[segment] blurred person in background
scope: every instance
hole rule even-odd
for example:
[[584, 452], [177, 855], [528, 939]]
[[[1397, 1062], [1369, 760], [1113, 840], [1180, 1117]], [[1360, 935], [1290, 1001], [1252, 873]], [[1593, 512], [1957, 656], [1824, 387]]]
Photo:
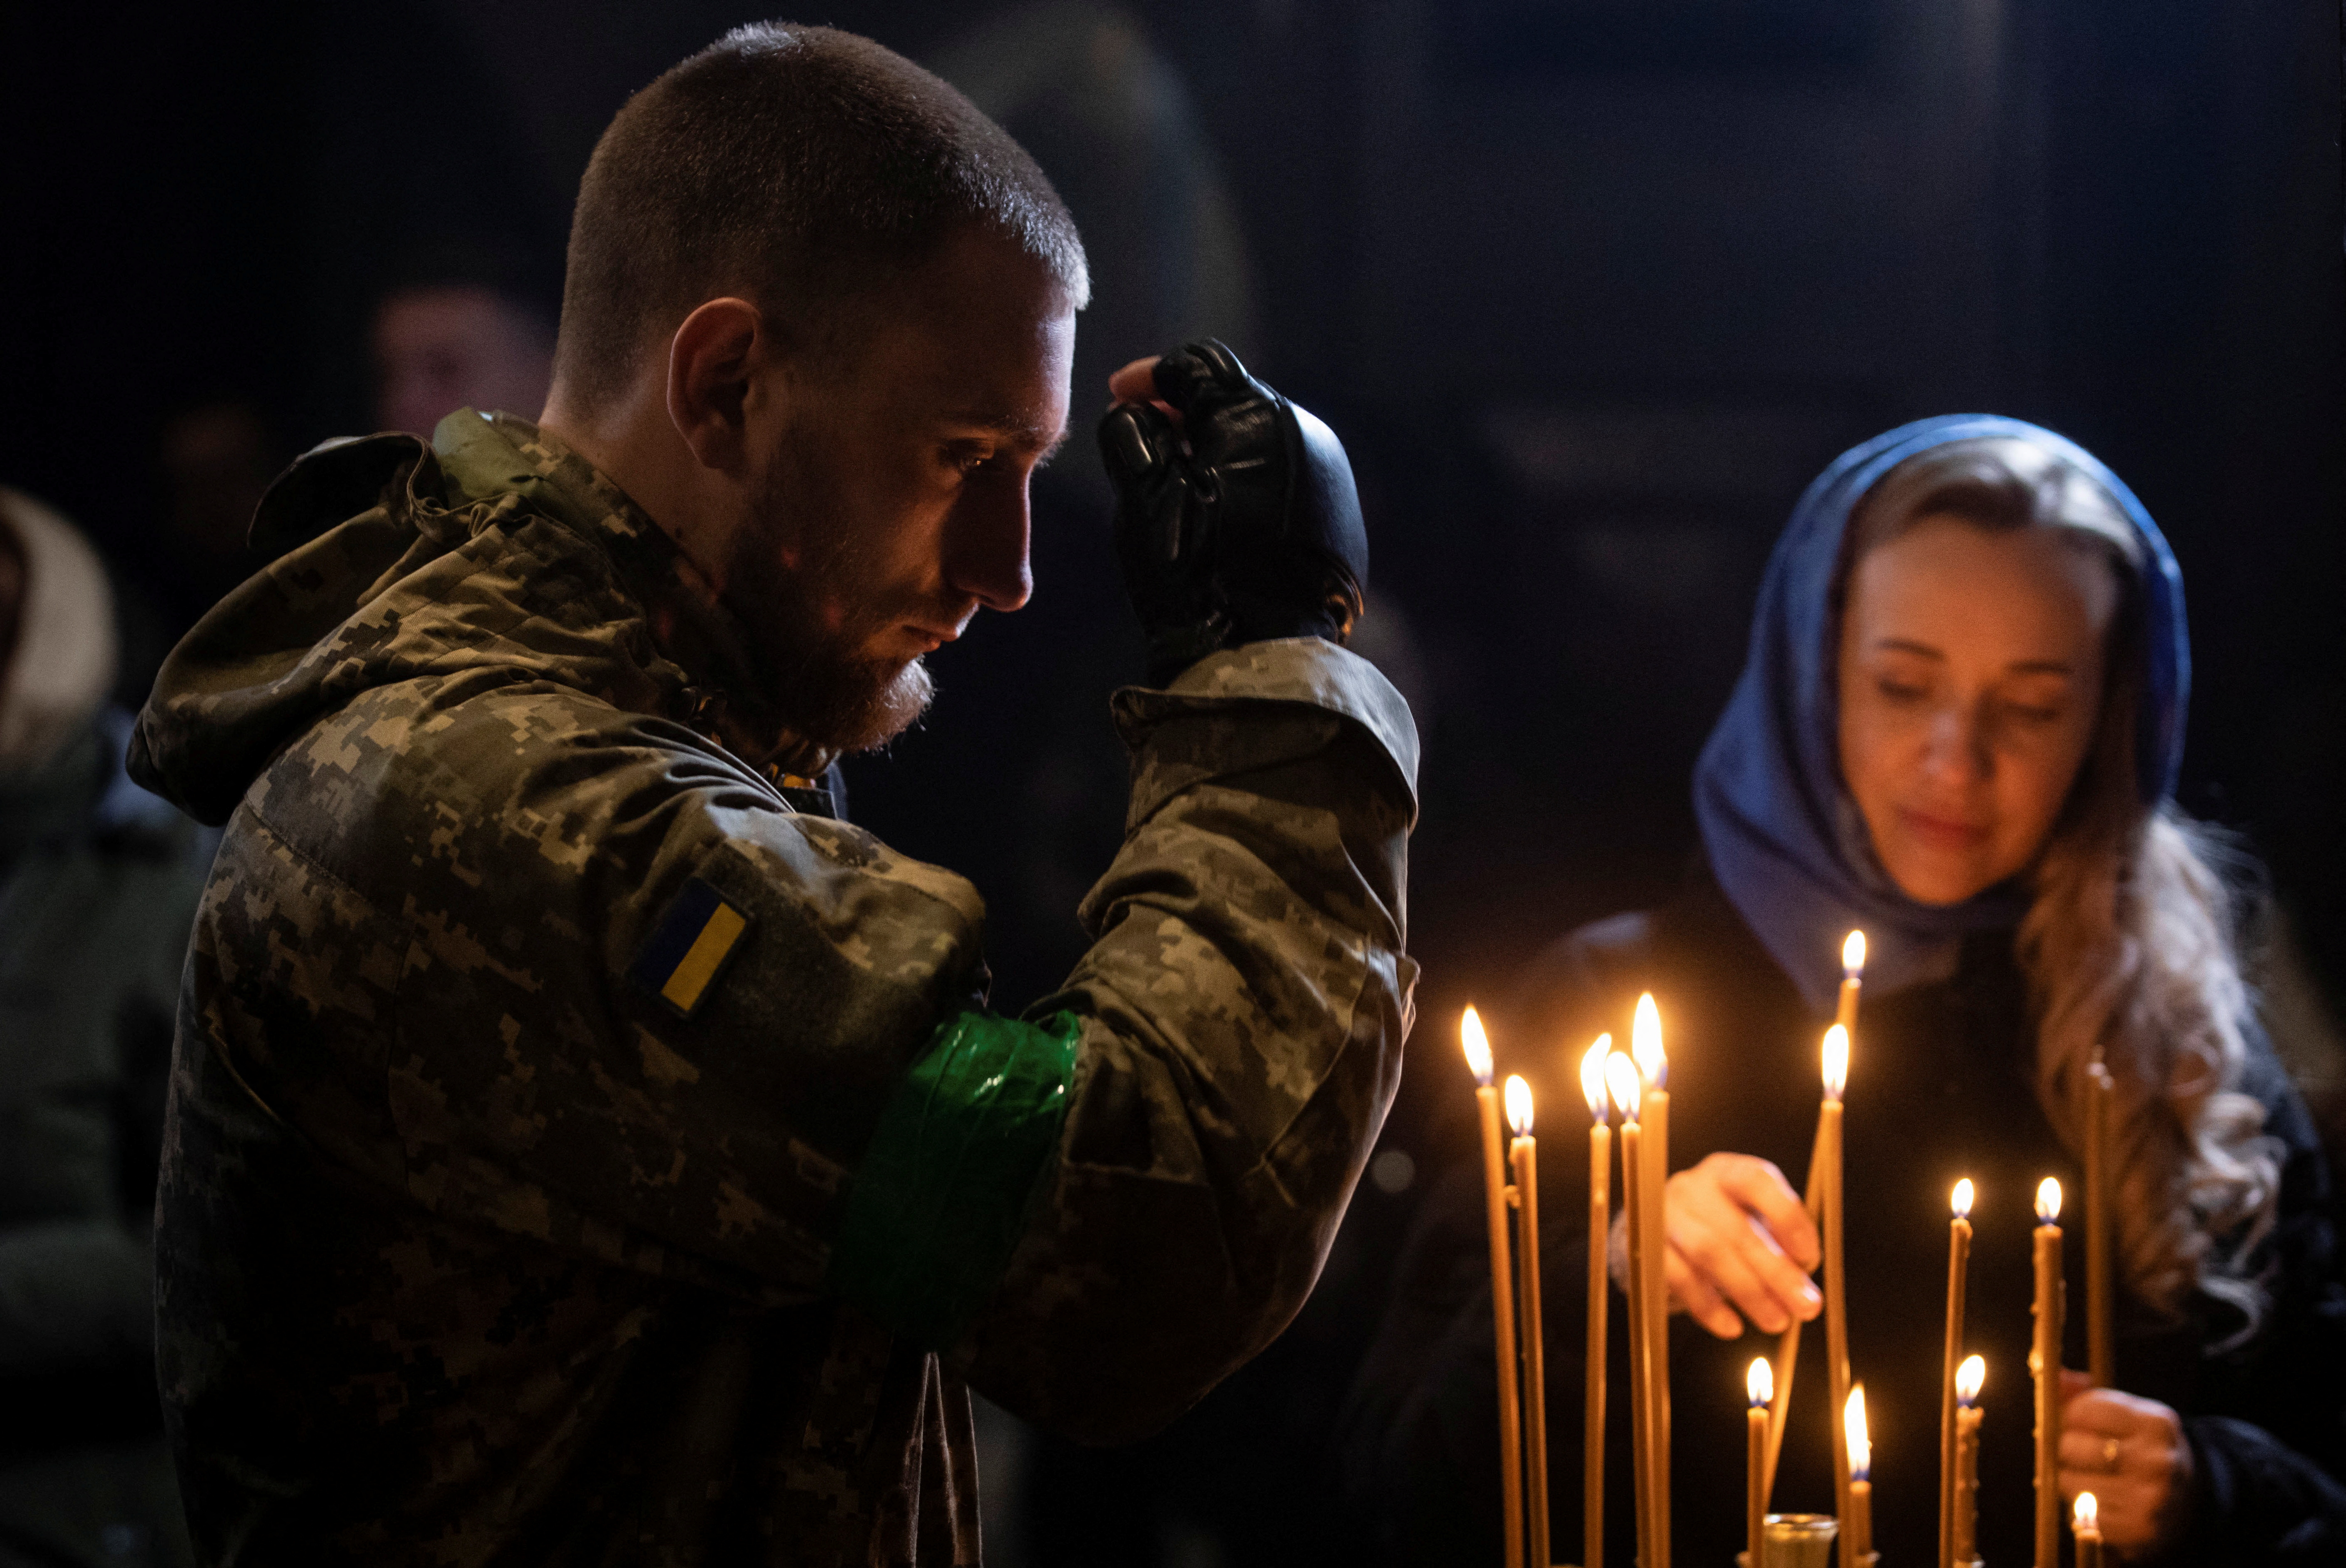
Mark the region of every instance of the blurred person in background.
[[375, 428], [428, 436], [452, 411], [462, 407], [530, 414], [543, 407], [551, 386], [561, 283], [517, 250], [484, 243], [450, 241], [419, 249], [393, 271], [378, 297], [370, 328], [375, 378]]
[[190, 1560], [154, 1380], [151, 1227], [172, 1025], [187, 940], [204, 877], [209, 835], [127, 778], [122, 763], [131, 717], [106, 701], [117, 665], [112, 599], [104, 568], [76, 529], [28, 495], [0, 488], [0, 1563], [118, 1568]]
[[[2060, 1492], [2095, 1492], [2106, 1541], [2124, 1561], [2317, 1564], [2346, 1560], [2346, 1319], [2320, 1142], [2241, 978], [2234, 852], [2173, 802], [2190, 666], [2179, 571], [2141, 504], [2104, 465], [2058, 435], [2016, 421], [1962, 415], [1901, 427], [1843, 455], [1803, 496], [1768, 569], [1744, 673], [1696, 772], [1704, 858], [1679, 898], [1575, 931], [1539, 962], [1499, 1033], [1545, 1104], [1577, 1105], [1578, 1055], [1601, 1031], [1623, 1041], [1640, 991], [1660, 1003], [1673, 1094], [1668, 1254], [1678, 1492], [1739, 1471], [1742, 1369], [1789, 1324], [1816, 1316], [1817, 1229], [1785, 1173], [1805, 1171], [1845, 932], [1870, 938], [1846, 1101], [1849, 1357], [1872, 1422], [1880, 1538], [1924, 1543], [1935, 1531], [1941, 1316], [1949, 1194], [1959, 1177], [1977, 1182], [1966, 1347], [1985, 1356], [1978, 1545], [1987, 1562], [2024, 1562], [2031, 1552], [2030, 1241], [2039, 1178], [2063, 1183], [2065, 1225], [2082, 1224], [2081, 1138], [2088, 1063], [2103, 1058], [2117, 1084], [2111, 1123], [2116, 1387], [2064, 1369]], [[1382, 1561], [1499, 1550], [1493, 1329], [1478, 1172], [1456, 1170], [1422, 1220], [1348, 1422], [1352, 1496], [1381, 1522]], [[1552, 1505], [1558, 1540], [1578, 1535], [1586, 1210], [1578, 1166], [1559, 1159], [1544, 1228]], [[1828, 1507], [1832, 1487], [1824, 1357], [1801, 1358], [1775, 1501], [1781, 1509]], [[1606, 1560], [1627, 1565], [1636, 1550], [1627, 1400], [1610, 1401]], [[1742, 1539], [1739, 1513], [1680, 1508], [1676, 1545], [1690, 1560], [1728, 1562]], [[2066, 1366], [2085, 1363], [2084, 1246], [2071, 1245]], [[1610, 1387], [1630, 1388], [1617, 1289]]]
[[[124, 551], [117, 565], [142, 591], [138, 599], [125, 607], [126, 661], [137, 675], [149, 680], [164, 652], [198, 617], [262, 564], [249, 548], [247, 535], [261, 494], [292, 455], [252, 398], [226, 392], [192, 400], [165, 417], [156, 450], [162, 494], [162, 525], [154, 555], [144, 559]], [[166, 634], [159, 647], [148, 647], [153, 633], [143, 621], [159, 615]], [[136, 699], [144, 699], [144, 684], [138, 684]]]

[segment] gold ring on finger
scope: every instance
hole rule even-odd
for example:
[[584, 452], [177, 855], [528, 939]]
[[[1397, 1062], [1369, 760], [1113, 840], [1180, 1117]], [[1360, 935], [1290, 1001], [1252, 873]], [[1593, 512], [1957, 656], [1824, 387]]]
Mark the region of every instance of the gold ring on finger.
[[2115, 1474], [2119, 1469], [2120, 1440], [2115, 1437], [2109, 1437], [2105, 1440], [2102, 1450], [2103, 1470]]

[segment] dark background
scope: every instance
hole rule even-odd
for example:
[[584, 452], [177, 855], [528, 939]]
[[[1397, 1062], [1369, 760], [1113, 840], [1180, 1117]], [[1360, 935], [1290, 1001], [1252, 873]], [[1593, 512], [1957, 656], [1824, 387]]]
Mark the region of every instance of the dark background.
[[[1113, 363], [1209, 329], [1344, 433], [1361, 470], [1377, 550], [1376, 652], [1418, 703], [1427, 746], [1411, 909], [1422, 1023], [1385, 1147], [1413, 1156], [1420, 1178], [1364, 1186], [1325, 1287], [1292, 1336], [1167, 1438], [1124, 1456], [1081, 1456], [1000, 1426], [1004, 1561], [1311, 1561], [1340, 1549], [1341, 1523], [1318, 1517], [1312, 1458], [1390, 1243], [1428, 1172], [1464, 1145], [1454, 1018], [1558, 932], [1666, 891], [1692, 843], [1688, 773], [1735, 672], [1760, 565], [1799, 488], [1842, 446], [1910, 417], [1984, 409], [2039, 420], [2080, 440], [2132, 484], [2171, 537], [2188, 579], [2197, 663], [2185, 804], [2243, 831], [2265, 860], [2313, 989], [2290, 992], [2318, 1037], [2322, 998], [2346, 995], [2346, 643], [2342, 643], [2339, 10], [2326, 0], [1211, 0], [1169, 7], [833, 3], [804, 15], [873, 35], [959, 81], [1035, 149], [1085, 226], [1099, 290], [1082, 332], [1078, 410]], [[750, 13], [707, 0], [0, 7], [0, 481], [48, 496], [97, 534], [167, 631], [178, 615], [157, 442], [174, 413], [225, 398], [258, 412], [279, 457], [367, 425], [366, 311], [391, 257], [423, 239], [463, 238], [557, 257], [572, 191], [596, 135], [626, 94]], [[926, 728], [851, 771], [858, 816], [906, 850], [970, 871], [997, 901], [1002, 1003], [1023, 1005], [1079, 947], [1072, 902], [1113, 848], [1119, 809], [1104, 696], [1130, 666], [1088, 446], [1078, 440], [1037, 494], [1037, 599], [937, 660], [943, 699]]]

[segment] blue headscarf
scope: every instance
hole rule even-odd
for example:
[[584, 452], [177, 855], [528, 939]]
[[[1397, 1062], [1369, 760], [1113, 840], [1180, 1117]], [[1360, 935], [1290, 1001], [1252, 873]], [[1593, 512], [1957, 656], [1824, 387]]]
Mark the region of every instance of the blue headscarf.
[[1745, 668], [1697, 767], [1694, 804], [1711, 869], [1733, 906], [1810, 1003], [1822, 1012], [1831, 1005], [1842, 939], [1851, 928], [1867, 932], [1867, 985], [1888, 991], [1926, 977], [1949, 942], [1970, 931], [2017, 925], [2028, 899], [2016, 879], [1953, 906], [1930, 907], [1904, 896], [1880, 866], [1865, 827], [1840, 777], [1830, 597], [1851, 509], [1897, 463], [1948, 443], [1984, 438], [2020, 438], [2068, 462], [2106, 488], [2142, 542], [2146, 668], [2137, 735], [2139, 793], [2151, 805], [2171, 794], [2179, 764], [2190, 668], [2180, 574], [2165, 540], [2133, 493], [2093, 456], [2063, 437], [2026, 423], [1991, 415], [1955, 415], [1923, 420], [1889, 432], [1842, 454], [1805, 491], [1772, 555], [1760, 595]]

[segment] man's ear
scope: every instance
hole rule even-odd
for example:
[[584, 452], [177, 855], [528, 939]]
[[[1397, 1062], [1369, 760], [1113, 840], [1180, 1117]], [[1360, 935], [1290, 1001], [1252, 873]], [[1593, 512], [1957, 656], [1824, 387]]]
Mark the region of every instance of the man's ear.
[[703, 467], [728, 473], [739, 473], [744, 463], [745, 411], [754, 377], [773, 349], [766, 324], [757, 307], [739, 298], [727, 297], [706, 301], [687, 316], [671, 339], [668, 364], [667, 407], [675, 428]]

